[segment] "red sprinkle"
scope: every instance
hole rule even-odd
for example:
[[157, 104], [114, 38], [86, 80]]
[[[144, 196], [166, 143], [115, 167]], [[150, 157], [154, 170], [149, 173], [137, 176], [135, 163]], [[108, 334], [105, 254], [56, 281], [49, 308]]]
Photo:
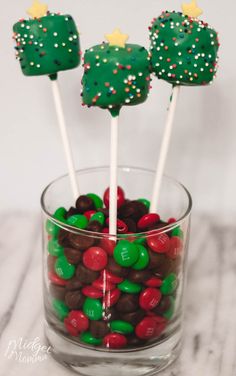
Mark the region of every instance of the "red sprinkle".
[[115, 349], [119, 349], [125, 347], [127, 344], [127, 340], [125, 336], [117, 333], [111, 333], [104, 337], [103, 342], [104, 345], [108, 348]]

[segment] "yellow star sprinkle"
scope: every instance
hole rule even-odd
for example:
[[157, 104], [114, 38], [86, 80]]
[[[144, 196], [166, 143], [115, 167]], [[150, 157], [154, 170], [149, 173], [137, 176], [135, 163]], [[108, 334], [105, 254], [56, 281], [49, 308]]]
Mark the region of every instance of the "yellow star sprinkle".
[[110, 46], [115, 46], [125, 48], [125, 44], [129, 38], [130, 37], [126, 34], [122, 34], [120, 30], [118, 28], [114, 30], [112, 34], [106, 34], [105, 37], [109, 43]]
[[27, 14], [32, 18], [40, 18], [46, 15], [48, 10], [48, 6], [45, 4], [40, 3], [39, 0], [34, 0], [33, 5], [27, 10]]
[[188, 16], [191, 17], [196, 18], [200, 16], [203, 12], [203, 10], [197, 6], [196, 0], [191, 0], [191, 2], [189, 3], [184, 3], [182, 4], [182, 8], [183, 14]]

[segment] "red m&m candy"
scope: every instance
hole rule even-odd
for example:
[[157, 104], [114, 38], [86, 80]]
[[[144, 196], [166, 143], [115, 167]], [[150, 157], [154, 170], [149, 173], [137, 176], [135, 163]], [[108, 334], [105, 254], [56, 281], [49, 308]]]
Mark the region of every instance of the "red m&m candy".
[[145, 285], [149, 287], [160, 287], [162, 284], [162, 280], [160, 278], [156, 277], [153, 277], [149, 279], [150, 280], [145, 281]]
[[103, 292], [100, 290], [99, 290], [92, 286], [85, 286], [82, 290], [83, 295], [87, 296], [88, 297], [94, 299], [98, 299], [103, 297]]
[[87, 330], [89, 326], [89, 321], [88, 319], [82, 311], [76, 311], [74, 310], [70, 312], [68, 316], [65, 320], [67, 325], [70, 330], [71, 328], [69, 327], [72, 327], [79, 333]]
[[152, 251], [159, 253], [166, 253], [169, 251], [170, 245], [170, 240], [167, 234], [165, 233], [161, 233], [163, 234], [158, 234], [152, 235], [147, 238], [147, 241], [148, 245]]
[[117, 333], [112, 333], [105, 336], [103, 341], [104, 345], [108, 348], [115, 349], [119, 349], [125, 347], [127, 344], [127, 340], [125, 336]]
[[104, 298], [104, 299], [103, 303], [106, 308], [109, 307], [107, 308], [111, 307], [116, 304], [120, 297], [121, 293], [122, 292], [118, 289], [113, 289], [115, 290], [109, 291], [107, 292]]
[[107, 254], [102, 248], [98, 247], [91, 247], [84, 252], [83, 257], [83, 262], [86, 267], [91, 270], [95, 271], [99, 271], [105, 268], [107, 264], [108, 260]]
[[84, 214], [84, 215], [88, 220], [88, 222], [95, 213], [96, 215], [96, 211], [92, 210], [88, 211], [87, 210]]
[[103, 280], [108, 281], [106, 282], [111, 282], [113, 284], [118, 284], [122, 282], [123, 282], [123, 278], [117, 276], [111, 273], [110, 271], [105, 270], [101, 273], [102, 275]]
[[56, 285], [61, 286], [65, 286], [67, 285], [67, 281], [61, 278], [55, 273], [51, 271], [48, 272], [48, 277], [49, 281]]
[[106, 280], [101, 277], [99, 278], [92, 283], [92, 284], [95, 288], [104, 292], [112, 290], [116, 287], [114, 284]]
[[64, 323], [66, 329], [68, 333], [72, 336], [76, 337], [80, 334], [79, 333], [78, 329], [73, 326], [68, 319], [69, 318], [65, 318]]
[[[120, 187], [118, 187], [117, 190], [117, 207], [120, 208], [122, 206], [125, 201], [125, 195], [123, 189]], [[109, 198], [110, 190], [108, 187], [106, 191], [105, 191], [103, 199], [106, 207], [108, 208], [109, 206]]]
[[140, 307], [147, 311], [147, 310], [151, 310], [155, 308], [159, 303], [161, 299], [162, 295], [159, 289], [151, 288], [151, 287], [146, 289], [140, 294], [139, 301]]
[[170, 239], [170, 246], [168, 251], [167, 252], [167, 256], [172, 259], [175, 259], [179, 257], [183, 249], [183, 243], [182, 239], [176, 236], [175, 236]]
[[137, 337], [143, 339], [150, 339], [154, 337], [155, 337], [156, 331], [156, 322], [154, 318], [152, 317], [145, 317], [136, 327], [135, 332]]
[[142, 230], [143, 229], [145, 229], [156, 224], [160, 221], [160, 216], [157, 214], [154, 213], [150, 213], [145, 215], [138, 221], [138, 228]]
[[108, 253], [108, 255], [112, 256], [113, 254], [114, 249], [116, 245], [116, 242], [113, 240], [108, 238], [104, 238], [102, 239], [101, 240], [99, 246], [103, 249]]

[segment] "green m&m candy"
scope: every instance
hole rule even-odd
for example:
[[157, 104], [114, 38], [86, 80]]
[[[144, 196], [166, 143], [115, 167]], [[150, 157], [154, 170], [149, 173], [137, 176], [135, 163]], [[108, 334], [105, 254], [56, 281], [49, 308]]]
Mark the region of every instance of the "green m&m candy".
[[56, 260], [55, 267], [55, 271], [57, 275], [61, 278], [65, 280], [71, 279], [74, 276], [75, 272], [75, 266], [69, 263], [66, 257], [65, 256], [61, 256]]
[[59, 257], [63, 255], [64, 255], [64, 248], [59, 244], [57, 239], [53, 239], [49, 240], [47, 248], [50, 255], [51, 254], [53, 256]]
[[63, 207], [61, 207], [57, 209], [54, 214], [53, 217], [59, 221], [63, 222], [67, 222], [66, 221], [65, 217], [67, 212], [65, 208]]
[[99, 299], [86, 298], [86, 299], [83, 306], [83, 311], [86, 316], [91, 320], [96, 321], [102, 319], [103, 314], [103, 310], [102, 305]]
[[171, 233], [172, 238], [173, 237], [177, 236], [175, 237], [180, 237], [182, 240], [184, 236], [183, 232], [180, 227], [177, 227], [173, 229]]
[[170, 301], [170, 306], [168, 310], [163, 314], [163, 318], [164, 316], [167, 320], [171, 320], [172, 316], [173, 317], [175, 309], [175, 299], [171, 296], [169, 297]]
[[149, 211], [150, 207], [150, 201], [146, 199], [142, 198], [140, 199], [137, 200], [137, 201], [142, 203], [146, 206]]
[[95, 207], [97, 210], [103, 207], [103, 201], [98, 195], [91, 193], [87, 194], [87, 195], [93, 202], [95, 206]]
[[46, 230], [48, 234], [55, 238], [58, 236], [60, 229], [60, 227], [58, 226], [49, 219], [46, 222]]
[[142, 288], [142, 285], [140, 284], [134, 283], [129, 281], [129, 280], [125, 280], [119, 284], [117, 286], [119, 290], [126, 293], [135, 294], [140, 292]]
[[149, 262], [149, 255], [147, 249], [142, 245], [137, 245], [139, 252], [139, 258], [137, 262], [132, 266], [133, 269], [138, 270], [142, 270], [146, 268], [148, 266]]
[[134, 242], [135, 244], [140, 245], [144, 245], [146, 241], [146, 238], [144, 237], [137, 237], [135, 241]]
[[133, 325], [125, 321], [119, 320], [115, 320], [110, 323], [110, 327], [113, 332], [118, 332], [116, 333], [124, 334], [124, 335], [133, 333], [134, 329]]
[[102, 344], [102, 339], [98, 339], [94, 337], [93, 337], [91, 333], [87, 331], [88, 332], [83, 332], [80, 336], [80, 340], [84, 343], [92, 345], [97, 346]]
[[102, 226], [104, 225], [105, 221], [105, 216], [102, 212], [99, 212], [95, 213], [95, 214], [91, 216], [90, 221], [90, 222], [95, 221], [99, 222]]
[[121, 240], [115, 248], [114, 251], [114, 258], [117, 263], [121, 266], [125, 267], [129, 267], [133, 265], [138, 261], [139, 257], [139, 250], [137, 246], [137, 245], [126, 240]]
[[78, 214], [79, 215], [74, 215], [68, 218], [67, 220], [67, 224], [71, 226], [73, 226], [80, 229], [86, 229], [86, 228], [88, 224], [88, 220], [84, 215]]
[[174, 293], [177, 287], [177, 277], [175, 273], [171, 273], [164, 279], [160, 288], [161, 293], [164, 295], [170, 295]]
[[53, 299], [52, 304], [52, 306], [58, 318], [62, 321], [67, 317], [69, 313], [69, 309], [63, 301], [57, 299]]

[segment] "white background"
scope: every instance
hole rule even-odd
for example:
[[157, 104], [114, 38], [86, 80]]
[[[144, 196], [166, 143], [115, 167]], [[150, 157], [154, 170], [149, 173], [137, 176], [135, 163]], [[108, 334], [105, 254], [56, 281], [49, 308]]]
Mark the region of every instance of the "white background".
[[[221, 45], [218, 77], [211, 87], [182, 88], [166, 172], [182, 181], [192, 193], [196, 210], [221, 217], [234, 215], [236, 211], [235, 198], [236, 190], [235, 165], [236, 133], [235, 92], [236, 88], [235, 45], [235, 1], [199, 0], [199, 5], [205, 10], [202, 18], [214, 27], [220, 34]], [[0, 146], [0, 210], [39, 210], [39, 196], [45, 185], [54, 178], [66, 172], [66, 166], [57, 127], [49, 81], [47, 77], [31, 78], [23, 77], [19, 65], [15, 60], [12, 37], [12, 25], [20, 18], [25, 17], [25, 11], [31, 4], [30, 0], [8, 1], [0, 0], [1, 9], [0, 16], [0, 87], [1, 99], [0, 103], [1, 123]], [[48, 2], [50, 10], [71, 14], [76, 21], [81, 35], [82, 50], [102, 41], [104, 34], [111, 32], [115, 27], [120, 27], [122, 31], [129, 34], [131, 43], [138, 43], [148, 47], [149, 42], [147, 29], [152, 18], [159, 15], [162, 10], [181, 10], [179, 1], [141, 0], [57, 0]], [[151, 168], [155, 168], [171, 88], [170, 84], [154, 79], [152, 84], [153, 88], [148, 101], [143, 105], [131, 108], [124, 108], [121, 114], [119, 158], [120, 163]], [[106, 110], [82, 108], [80, 98], [82, 68], [59, 74], [66, 115], [73, 146], [77, 168], [108, 164], [109, 158], [109, 116]]]

